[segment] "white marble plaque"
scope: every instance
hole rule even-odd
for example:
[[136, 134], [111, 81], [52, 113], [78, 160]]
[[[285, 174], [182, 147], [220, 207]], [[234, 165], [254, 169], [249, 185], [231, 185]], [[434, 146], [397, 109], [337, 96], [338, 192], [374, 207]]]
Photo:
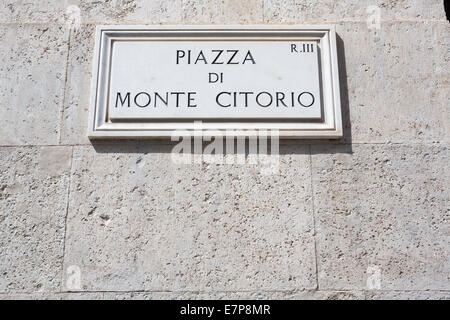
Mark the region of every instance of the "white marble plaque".
[[229, 119], [292, 118], [321, 119], [318, 54], [316, 42], [296, 41], [200, 41], [119, 41], [113, 44], [111, 67], [110, 89], [108, 106], [111, 119]]
[[329, 27], [301, 27], [295, 26], [271, 27], [200, 27], [98, 26], [97, 33], [93, 78], [89, 137], [124, 137], [169, 136], [172, 130], [193, 130], [195, 123], [202, 122], [202, 130], [262, 130], [273, 129], [280, 130], [280, 136], [299, 137], [340, 137], [342, 133], [334, 28]]

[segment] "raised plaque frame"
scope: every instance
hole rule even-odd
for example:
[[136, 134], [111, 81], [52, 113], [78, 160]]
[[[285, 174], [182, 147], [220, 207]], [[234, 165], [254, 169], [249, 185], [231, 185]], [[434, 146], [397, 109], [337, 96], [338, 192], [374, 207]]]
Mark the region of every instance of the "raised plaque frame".
[[[335, 139], [342, 137], [342, 119], [340, 98], [335, 26], [302, 26], [298, 25], [268, 26], [128, 26], [124, 25], [118, 26], [105, 25], [96, 27], [94, 59], [93, 64], [88, 134], [89, 138], [168, 138], [176, 129], [178, 136], [184, 132], [192, 136], [201, 135], [207, 130], [209, 136], [215, 135], [228, 136], [247, 136], [258, 135], [258, 130], [278, 130], [280, 138], [314, 139], [318, 138]], [[317, 41], [320, 51], [319, 59], [320, 63], [323, 117], [318, 121], [293, 120], [276, 119], [272, 121], [228, 120], [219, 121], [215, 120], [209, 121], [203, 120], [199, 130], [199, 124], [193, 120], [147, 121], [133, 121], [113, 122], [108, 119], [107, 102], [111, 62], [112, 42], [118, 39], [135, 40], [142, 41], [146, 39], [173, 39], [187, 40], [204, 39], [209, 37], [215, 39], [233, 40], [245, 38], [250, 40], [269, 41], [296, 39], [312, 41]]]

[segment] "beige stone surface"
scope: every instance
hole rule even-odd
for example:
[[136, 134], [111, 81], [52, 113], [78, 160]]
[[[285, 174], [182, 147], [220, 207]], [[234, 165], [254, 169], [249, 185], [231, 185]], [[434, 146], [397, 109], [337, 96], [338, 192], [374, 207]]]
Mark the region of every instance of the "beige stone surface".
[[[0, 0], [0, 274], [0, 299], [450, 299], [449, 150], [450, 116], [450, 24], [446, 21], [442, 0], [316, 0], [246, 0], [47, 0], [42, 1]], [[342, 141], [281, 141], [280, 173], [265, 176], [261, 165], [174, 164], [169, 153], [174, 145], [166, 141], [135, 141], [99, 142], [92, 144], [86, 137], [95, 24], [261, 24], [336, 24], [345, 136]], [[380, 29], [369, 29], [367, 23], [369, 5], [380, 7]], [[81, 288], [67, 287], [69, 266], [81, 268]], [[380, 268], [380, 290], [368, 290], [369, 266]]]
[[121, 24], [149, 24], [172, 23], [180, 23], [182, 20], [183, 4], [183, 0], [173, 0], [169, 1], [159, 0], [117, 0], [112, 2], [105, 0], [91, 2], [93, 1], [80, 0], [78, 5], [80, 9], [81, 21], [84, 23]]
[[450, 36], [448, 23], [385, 23], [377, 33], [368, 29], [365, 24], [349, 23], [337, 25], [337, 33], [341, 39], [338, 43], [341, 66], [340, 71], [342, 94], [342, 103], [344, 111], [344, 124], [347, 130], [346, 138], [347, 142], [371, 143], [386, 142], [406, 143], [417, 142], [448, 141], [448, 137], [450, 120], [448, 116], [450, 99], [449, 46]]
[[168, 0], [101, 0], [97, 1], [87, 0], [49, 0], [37, 2], [5, 0], [0, 5], [0, 22], [9, 23], [13, 22], [30, 23], [65, 23], [72, 20], [85, 24], [97, 23], [104, 24], [178, 24], [221, 23], [225, 24], [240, 23], [263, 23], [263, 0]]
[[380, 145], [314, 146], [312, 150], [312, 173], [316, 229], [319, 290], [350, 290], [367, 288], [367, 279], [376, 273], [367, 269], [370, 265], [380, 269], [380, 290], [448, 290], [450, 282], [449, 243], [448, 190], [450, 178], [447, 170], [450, 154], [447, 146], [437, 145]]
[[428, 0], [424, 1], [412, 0], [348, 0], [344, 1], [322, 0], [287, 0], [283, 1], [273, 0], [173, 0], [168, 1], [162, 0], [46, 0], [37, 2], [20, 0], [4, 0], [0, 5], [0, 22], [42, 23], [57, 22], [66, 22], [71, 6], [79, 7], [79, 15], [83, 23], [143, 23], [147, 24], [160, 23], [223, 23], [256, 22], [264, 17], [264, 23], [315, 23], [349, 21], [365, 21], [372, 11], [367, 11], [369, 6], [377, 6], [380, 10], [380, 18], [384, 21], [398, 20], [421, 21], [427, 20], [438, 21], [445, 21], [445, 14], [442, 0]]
[[298, 300], [351, 300], [356, 299], [363, 300], [365, 297], [363, 291], [327, 291], [305, 290], [300, 290], [296, 291], [252, 291], [242, 292], [234, 291], [194, 292], [185, 292], [181, 291], [169, 292], [107, 292], [102, 297], [107, 300], [212, 300]]
[[248, 0], [244, 1], [240, 0], [183, 0], [183, 23], [202, 24], [259, 24], [263, 23], [263, 0]]
[[365, 296], [367, 300], [450, 300], [450, 291], [405, 291], [383, 291], [377, 290], [375, 291], [370, 291], [366, 292]]
[[445, 21], [446, 19], [442, 0], [428, 0], [424, 1], [412, 0], [347, 0], [343, 1], [327, 0], [285, 0], [281, 1], [275, 0], [264, 0], [264, 20], [268, 23], [319, 23], [349, 21], [361, 21], [366, 22], [369, 16], [375, 12], [369, 7], [374, 6], [379, 7], [380, 18], [383, 21], [400, 20], [435, 20]]
[[0, 63], [0, 145], [58, 144], [59, 130], [64, 89], [68, 33], [64, 27], [52, 25], [2, 25], [0, 32], [0, 54], [1, 58]]
[[450, 291], [384, 291], [380, 290], [370, 291], [319, 291], [307, 290], [305, 291], [288, 291], [284, 292], [280, 291], [264, 292], [85, 292], [47, 293], [13, 294], [0, 294], [0, 300], [105, 300], [212, 300], [283, 300], [365, 300], [450, 300]]
[[0, 23], [43, 23], [56, 22], [60, 18], [61, 18], [66, 9], [70, 4], [68, 3], [76, 3], [79, 1], [61, 0], [43, 0], [39, 1], [17, 0], [2, 0], [0, 3]]
[[83, 23], [90, 23], [94, 22], [105, 23], [118, 23], [122, 21], [135, 22], [140, 20], [141, 22], [152, 23], [150, 19], [156, 19], [160, 22], [168, 21], [175, 22], [180, 22], [181, 16], [182, 0], [165, 1], [159, 0], [101, 0], [97, 1], [87, 0], [52, 0], [36, 1], [14, 0], [4, 0], [0, 5], [0, 22], [12, 23], [65, 23], [70, 19], [75, 19]]
[[0, 150], [0, 241], [0, 293], [29, 292], [53, 292], [59, 290], [61, 277], [63, 253], [63, 246], [71, 157], [71, 147], [23, 147], [19, 148], [3, 147]]
[[78, 265], [82, 271], [82, 290], [232, 290], [273, 289], [283, 290], [310, 289], [316, 286], [311, 204], [311, 193], [309, 159], [305, 147], [298, 146], [289, 150], [292, 154], [281, 157], [280, 175], [262, 175], [256, 165], [179, 165], [172, 163], [170, 156], [171, 146], [148, 143], [134, 146], [101, 145], [75, 148], [67, 229], [65, 266]]
[[92, 64], [95, 39], [95, 25], [86, 25], [81, 28], [73, 30], [70, 37], [70, 52], [68, 60], [66, 90], [61, 128], [61, 144], [89, 144], [89, 140], [87, 136], [87, 131], [89, 111]]
[[0, 294], [0, 300], [100, 300], [104, 299], [104, 292], [83, 293], [85, 292], [79, 293], [75, 292], [65, 293], [60, 293], [54, 292], [56, 293], [29, 293], [15, 294], [17, 293], [11, 294]]

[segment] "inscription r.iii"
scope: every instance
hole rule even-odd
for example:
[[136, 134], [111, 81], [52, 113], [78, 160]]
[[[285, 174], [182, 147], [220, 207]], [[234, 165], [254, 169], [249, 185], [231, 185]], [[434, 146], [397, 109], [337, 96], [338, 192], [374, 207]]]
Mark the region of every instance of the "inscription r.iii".
[[298, 53], [310, 53], [314, 52], [314, 45], [310, 43], [304, 43], [300, 46], [297, 46], [297, 44], [291, 44], [291, 53], [295, 52]]

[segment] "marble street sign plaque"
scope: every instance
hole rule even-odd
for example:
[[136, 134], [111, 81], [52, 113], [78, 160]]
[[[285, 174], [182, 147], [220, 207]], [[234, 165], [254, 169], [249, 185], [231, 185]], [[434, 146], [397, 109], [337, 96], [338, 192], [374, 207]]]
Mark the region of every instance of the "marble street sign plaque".
[[245, 130], [279, 130], [281, 137], [339, 138], [342, 134], [335, 36], [333, 27], [265, 26], [252, 27], [162, 26], [98, 26], [97, 30], [93, 72], [89, 137], [168, 137], [173, 130], [192, 130], [200, 120], [204, 130], [237, 130], [236, 135], [245, 135]]

